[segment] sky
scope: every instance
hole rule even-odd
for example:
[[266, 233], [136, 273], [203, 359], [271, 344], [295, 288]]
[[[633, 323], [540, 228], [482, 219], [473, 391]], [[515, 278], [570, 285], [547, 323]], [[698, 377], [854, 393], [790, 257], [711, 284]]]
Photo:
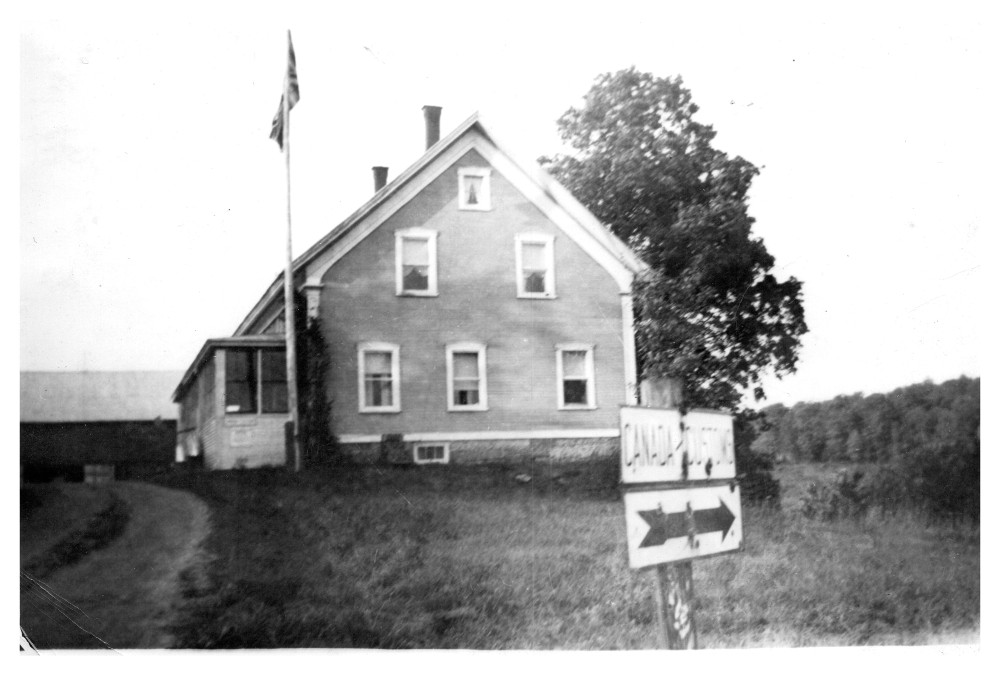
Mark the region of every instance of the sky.
[[371, 166], [387, 165], [390, 181], [423, 153], [423, 104], [443, 106], [442, 135], [477, 111], [522, 161], [561, 151], [556, 118], [580, 101], [598, 74], [634, 66], [660, 76], [681, 76], [701, 109], [698, 118], [717, 130], [716, 147], [762, 168], [748, 199], [755, 230], [776, 259], [775, 273], [803, 281], [807, 325], [797, 374], [767, 381], [768, 403], [823, 399], [981, 373], [988, 237], [996, 159], [995, 26], [985, 4], [616, 2], [612, 3], [372, 3], [350, 10], [314, 3], [179, 3], [136, 11], [134, 3], [34, 4], [20, 16], [19, 195], [20, 370], [185, 370], [206, 338], [229, 336], [285, 264], [284, 162], [268, 131], [281, 93], [287, 27], [294, 39], [302, 99], [292, 114], [291, 166], [294, 252], [299, 254], [372, 196]]

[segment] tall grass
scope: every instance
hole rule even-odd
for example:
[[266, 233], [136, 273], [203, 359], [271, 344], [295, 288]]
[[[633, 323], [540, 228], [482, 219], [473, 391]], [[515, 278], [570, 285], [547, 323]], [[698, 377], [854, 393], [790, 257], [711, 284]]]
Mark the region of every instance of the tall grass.
[[[213, 510], [213, 533], [208, 544], [215, 559], [206, 583], [188, 588], [188, 613], [176, 629], [181, 647], [355, 646], [401, 648], [637, 649], [658, 647], [651, 574], [627, 568], [623, 506], [607, 465], [557, 469], [536, 466], [524, 468], [432, 467], [401, 469], [351, 467], [295, 475], [264, 471], [197, 474], [170, 479], [205, 498]], [[786, 510], [745, 508], [745, 551], [695, 562], [696, 620], [703, 647], [909, 643], [979, 630], [979, 529], [947, 528], [916, 520], [879, 518], [818, 524]], [[529, 484], [516, 481], [513, 475], [527, 471], [535, 477]]]

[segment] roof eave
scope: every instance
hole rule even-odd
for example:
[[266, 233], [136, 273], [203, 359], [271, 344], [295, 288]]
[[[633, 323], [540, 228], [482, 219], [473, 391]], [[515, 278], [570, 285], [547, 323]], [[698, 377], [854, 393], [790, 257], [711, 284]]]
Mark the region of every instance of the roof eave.
[[[432, 146], [415, 162], [371, 197], [371, 198], [293, 261], [293, 278], [318, 255], [337, 240], [393, 194], [399, 190], [426, 166], [470, 129], [479, 123], [479, 113], [475, 112], [451, 132]], [[236, 329], [234, 336], [242, 335], [274, 299], [283, 286], [283, 271], [276, 278]]]
[[171, 396], [171, 400], [178, 404], [207, 360], [209, 353], [219, 348], [232, 347], [256, 347], [285, 346], [285, 336], [277, 335], [252, 335], [250, 336], [236, 336], [221, 338], [211, 338], [206, 341], [185, 373]]

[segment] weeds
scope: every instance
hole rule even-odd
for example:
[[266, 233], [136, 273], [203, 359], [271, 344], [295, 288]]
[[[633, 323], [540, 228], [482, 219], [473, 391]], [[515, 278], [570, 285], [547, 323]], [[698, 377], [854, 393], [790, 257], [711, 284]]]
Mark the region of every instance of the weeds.
[[[295, 474], [278, 471], [252, 471], [176, 476], [170, 482], [202, 496], [213, 509], [213, 532], [208, 543], [215, 560], [207, 585], [188, 595], [188, 614], [175, 629], [181, 647], [312, 647], [588, 649], [656, 648], [657, 642], [651, 575], [627, 568], [623, 511], [619, 495], [603, 474], [607, 467], [576, 467], [574, 476], [549, 466], [527, 467], [429, 467], [425, 470], [381, 467], [340, 467]], [[744, 551], [694, 563], [697, 617], [702, 646], [884, 644], [907, 636], [979, 630], [979, 529], [949, 527], [916, 518], [893, 518], [873, 513], [850, 520], [815, 521], [788, 509], [744, 506]], [[514, 479], [525, 472], [533, 476], [528, 484]]]
[[112, 492], [110, 499], [110, 504], [91, 518], [83, 530], [75, 532], [60, 541], [52, 548], [31, 560], [25, 567], [24, 571], [37, 578], [45, 578], [57, 569], [77, 562], [91, 552], [103, 548], [124, 532], [129, 516], [129, 509], [127, 503]]

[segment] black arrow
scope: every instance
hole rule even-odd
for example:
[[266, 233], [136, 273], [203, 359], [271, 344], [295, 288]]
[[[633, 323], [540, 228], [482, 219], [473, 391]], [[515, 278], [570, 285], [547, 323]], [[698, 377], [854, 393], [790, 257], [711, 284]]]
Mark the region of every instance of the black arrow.
[[685, 537], [691, 534], [700, 534], [721, 531], [724, 540], [735, 519], [734, 515], [721, 499], [719, 507], [693, 511], [693, 532], [689, 532], [687, 511], [668, 513], [661, 510], [638, 511], [639, 516], [651, 527], [639, 545], [640, 548], [659, 546], [669, 539]]

